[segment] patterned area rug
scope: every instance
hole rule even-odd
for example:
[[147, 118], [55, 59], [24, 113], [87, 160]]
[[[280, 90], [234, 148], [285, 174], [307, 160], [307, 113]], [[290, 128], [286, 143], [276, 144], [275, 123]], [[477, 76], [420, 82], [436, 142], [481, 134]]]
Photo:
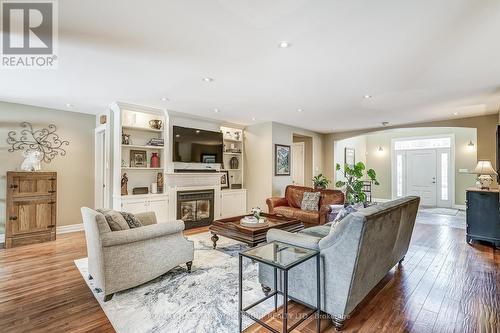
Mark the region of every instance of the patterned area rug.
[[[204, 233], [187, 237], [195, 243], [195, 255], [192, 274], [188, 274], [184, 266], [175, 268], [164, 275], [146, 284], [115, 294], [111, 301], [103, 302], [102, 292], [98, 294], [92, 281], [88, 281], [88, 271], [87, 258], [75, 260], [76, 265], [116, 331], [120, 333], [132, 332], [136, 333], [145, 332], [238, 332], [238, 253], [248, 247], [244, 244], [222, 237], [218, 242], [218, 248], [213, 251], [209, 233]], [[264, 296], [258, 281], [258, 265], [244, 259], [244, 272], [243, 305], [248, 305]], [[271, 298], [257, 307], [251, 312], [258, 317], [261, 317], [272, 311], [274, 306]], [[248, 327], [253, 323], [247, 318], [243, 318], [243, 326]]]

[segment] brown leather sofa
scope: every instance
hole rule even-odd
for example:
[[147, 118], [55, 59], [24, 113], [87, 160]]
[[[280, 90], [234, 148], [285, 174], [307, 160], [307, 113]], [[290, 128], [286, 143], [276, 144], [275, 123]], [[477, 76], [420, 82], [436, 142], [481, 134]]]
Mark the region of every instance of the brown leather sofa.
[[[324, 224], [327, 222], [327, 218], [331, 211], [330, 205], [344, 203], [344, 193], [338, 190], [331, 190], [327, 189], [323, 190], [315, 190], [313, 188], [293, 185], [287, 185], [284, 198], [278, 197], [273, 197], [266, 200], [267, 206], [268, 204], [269, 213], [274, 214], [279, 214], [291, 218], [295, 218], [303, 222], [305, 227], [309, 227]], [[300, 208], [304, 192], [316, 192], [319, 191], [321, 194], [318, 211], [304, 211]]]

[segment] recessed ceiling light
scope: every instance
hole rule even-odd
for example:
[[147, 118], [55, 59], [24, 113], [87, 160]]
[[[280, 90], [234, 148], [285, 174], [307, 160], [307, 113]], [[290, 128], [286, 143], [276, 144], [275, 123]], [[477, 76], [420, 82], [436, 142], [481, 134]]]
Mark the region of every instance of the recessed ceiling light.
[[219, 111], [220, 110], [216, 108], [212, 111], [214, 111], [214, 113], [218, 113]]
[[161, 100], [165, 102], [166, 101], [170, 101], [168, 98], [164, 97], [162, 97]]
[[254, 117], [253, 116], [252, 121], [255, 121], [257, 119]]
[[75, 107], [74, 106], [73, 104], [68, 103], [67, 102], [66, 107], [71, 108]]
[[368, 99], [372, 98], [372, 96], [367, 94], [368, 95], [364, 95], [365, 100], [366, 99]]
[[290, 43], [286, 41], [280, 41], [282, 42], [278, 42], [280, 43], [278, 44], [280, 48], [286, 48], [290, 47]]
[[460, 113], [457, 112], [453, 112], [453, 115], [456, 116]]
[[296, 110], [299, 112], [299, 113], [303, 111], [304, 110], [300, 108]]
[[205, 77], [204, 76], [203, 81], [208, 82], [212, 82], [215, 80], [213, 78], [209, 77]]

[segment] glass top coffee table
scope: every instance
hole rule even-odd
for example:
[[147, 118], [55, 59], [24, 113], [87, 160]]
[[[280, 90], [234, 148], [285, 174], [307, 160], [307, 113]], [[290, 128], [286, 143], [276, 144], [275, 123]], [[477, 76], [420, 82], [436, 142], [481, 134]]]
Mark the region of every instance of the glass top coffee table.
[[[279, 333], [279, 332], [259, 319], [250, 314], [249, 310], [268, 299], [274, 296], [275, 310], [277, 312], [277, 303], [278, 295], [282, 295], [284, 300], [283, 307], [283, 333], [290, 332], [312, 315], [316, 313], [317, 317], [317, 332], [320, 332], [320, 251], [300, 247], [280, 242], [275, 241], [252, 248], [239, 254], [239, 332], [242, 332], [242, 318], [243, 314], [272, 332]], [[288, 327], [288, 270], [316, 257], [316, 275], [317, 297], [317, 306], [313, 310], [290, 327]], [[274, 268], [274, 290], [263, 298], [243, 308], [243, 282], [242, 280], [243, 258], [247, 258], [260, 263], [268, 265]], [[277, 283], [278, 269], [283, 272], [283, 283], [281, 292], [277, 287]]]

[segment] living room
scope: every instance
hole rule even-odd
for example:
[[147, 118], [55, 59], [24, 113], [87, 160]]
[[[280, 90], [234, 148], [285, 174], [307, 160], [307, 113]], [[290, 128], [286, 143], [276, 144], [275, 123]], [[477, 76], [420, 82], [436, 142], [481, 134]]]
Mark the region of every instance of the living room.
[[500, 47], [493, 42], [500, 27], [500, 3], [459, 1], [400, 3], [274, 1], [270, 2], [218, 1], [168, 1], [147, 3], [96, 1], [0, 1], [3, 37], [0, 94], [0, 332], [438, 332], [498, 332], [500, 328], [500, 228], [498, 179], [500, 151], [500, 98], [498, 82]]

